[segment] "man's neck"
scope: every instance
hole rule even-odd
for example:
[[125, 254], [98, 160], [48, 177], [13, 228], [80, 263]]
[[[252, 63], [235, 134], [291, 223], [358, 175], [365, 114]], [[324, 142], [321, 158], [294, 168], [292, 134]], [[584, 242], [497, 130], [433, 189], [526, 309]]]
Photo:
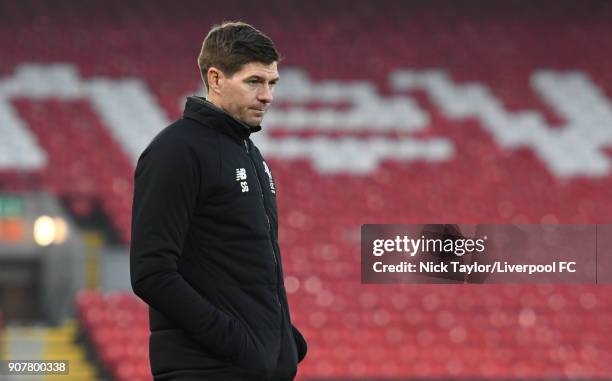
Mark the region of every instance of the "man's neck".
[[209, 102], [213, 104], [213, 105], [227, 113], [228, 113], [226, 109], [222, 106], [222, 104], [219, 99], [212, 94], [206, 94], [206, 96], [204, 98]]
[[219, 100], [209, 94], [208, 93], [204, 99], [210, 103], [215, 107], [221, 111], [232, 117], [232, 118], [246, 127], [251, 130], [253, 127], [240, 120], [232, 115], [226, 110], [221, 106]]

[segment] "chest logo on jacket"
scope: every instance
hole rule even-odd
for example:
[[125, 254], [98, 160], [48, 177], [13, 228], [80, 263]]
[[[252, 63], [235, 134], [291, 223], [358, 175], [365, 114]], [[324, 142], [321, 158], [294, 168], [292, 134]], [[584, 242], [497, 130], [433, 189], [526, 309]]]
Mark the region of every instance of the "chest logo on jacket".
[[271, 171], [265, 161], [261, 162], [263, 163], [264, 169], [269, 178], [269, 183], [271, 192], [275, 194], [275, 187]]
[[246, 180], [247, 178], [247, 174], [245, 168], [237, 168], [236, 171], [236, 181], [240, 182], [241, 189], [243, 193], [249, 191], [248, 183]]

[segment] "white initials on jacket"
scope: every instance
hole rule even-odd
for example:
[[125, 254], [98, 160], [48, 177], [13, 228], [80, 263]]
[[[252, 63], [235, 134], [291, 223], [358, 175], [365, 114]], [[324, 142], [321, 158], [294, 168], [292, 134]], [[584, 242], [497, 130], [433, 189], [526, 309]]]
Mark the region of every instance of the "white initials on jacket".
[[242, 192], [248, 192], [249, 190], [248, 184], [246, 180], [247, 178], [247, 174], [245, 168], [237, 168], [236, 171], [236, 181], [240, 182], [240, 184]]

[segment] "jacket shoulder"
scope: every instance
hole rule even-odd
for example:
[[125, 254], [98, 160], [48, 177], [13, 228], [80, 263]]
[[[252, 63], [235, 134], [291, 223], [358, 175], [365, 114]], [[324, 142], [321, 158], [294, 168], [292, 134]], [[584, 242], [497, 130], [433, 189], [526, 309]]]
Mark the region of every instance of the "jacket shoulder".
[[164, 128], [152, 139], [151, 144], [155, 143], [157, 141], [163, 141], [167, 140], [176, 141], [183, 141], [186, 143], [193, 143], [212, 139], [216, 139], [216, 133], [215, 131], [192, 120], [184, 118], [181, 118]]
[[161, 130], [149, 143], [145, 149], [140, 156], [152, 150], [166, 150], [170, 151], [186, 149], [193, 152], [198, 156], [208, 157], [212, 153], [216, 154], [218, 143], [218, 137], [216, 131], [201, 125], [189, 119], [179, 119]]
[[174, 162], [178, 165], [190, 165], [198, 169], [199, 173], [209, 179], [218, 177], [220, 158], [217, 132], [188, 119], [179, 119], [161, 130], [151, 141], [138, 158], [137, 170], [145, 163], [169, 166]]

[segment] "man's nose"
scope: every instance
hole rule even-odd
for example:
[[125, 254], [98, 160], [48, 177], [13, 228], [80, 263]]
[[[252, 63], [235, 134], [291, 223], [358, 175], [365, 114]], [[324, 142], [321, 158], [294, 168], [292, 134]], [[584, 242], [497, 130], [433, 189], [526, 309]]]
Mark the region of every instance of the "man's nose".
[[258, 94], [258, 100], [265, 103], [271, 103], [273, 99], [273, 92], [271, 87], [267, 85], [263, 85], [261, 89]]

